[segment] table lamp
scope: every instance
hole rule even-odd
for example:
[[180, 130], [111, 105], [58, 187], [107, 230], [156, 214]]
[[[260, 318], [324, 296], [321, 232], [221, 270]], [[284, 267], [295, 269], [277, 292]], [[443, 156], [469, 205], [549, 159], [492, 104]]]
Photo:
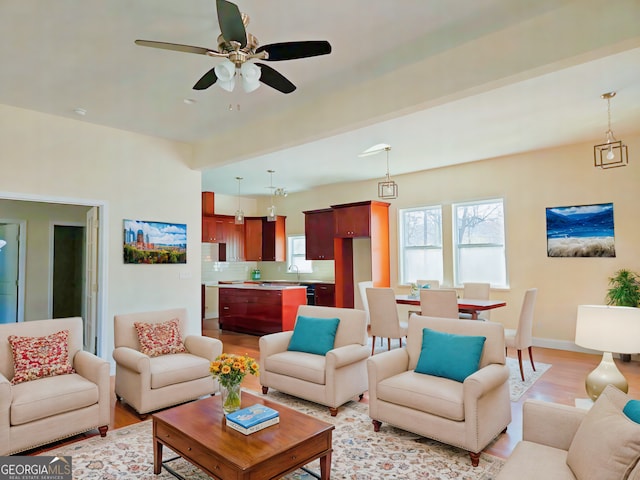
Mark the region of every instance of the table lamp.
[[594, 305], [578, 305], [575, 342], [579, 346], [591, 349], [603, 351], [602, 363], [586, 377], [585, 388], [590, 398], [595, 401], [608, 384], [612, 384], [624, 392], [628, 392], [628, 383], [617, 367], [613, 359], [612, 352], [633, 354], [640, 352], [640, 308], [616, 306]]

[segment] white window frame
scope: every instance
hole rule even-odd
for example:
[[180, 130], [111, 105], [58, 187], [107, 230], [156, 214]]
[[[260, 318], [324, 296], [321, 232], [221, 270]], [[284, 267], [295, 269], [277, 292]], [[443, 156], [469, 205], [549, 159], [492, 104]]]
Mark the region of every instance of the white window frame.
[[[504, 257], [502, 262], [504, 269], [502, 275], [504, 279], [504, 283], [498, 284], [491, 282], [491, 288], [509, 288], [508, 275], [506, 245], [505, 208], [505, 203], [503, 198], [493, 198], [482, 200], [456, 203], [452, 204], [452, 238], [454, 263], [453, 270], [454, 286], [461, 287], [464, 282], [460, 277], [460, 250], [468, 248], [502, 248]], [[500, 203], [502, 211], [502, 242], [498, 243], [494, 242], [478, 243], [459, 243], [458, 234], [458, 208], [463, 208], [473, 206], [490, 204], [493, 203]], [[485, 281], [490, 282], [490, 278], [474, 278], [473, 281]]]
[[[405, 249], [420, 250], [440, 250], [440, 255], [443, 256], [443, 244], [442, 205], [427, 205], [425, 206], [413, 207], [398, 210], [398, 250], [399, 256], [398, 261], [399, 269], [399, 284], [408, 284], [418, 279], [405, 279], [405, 273], [406, 269], [405, 264]], [[437, 208], [440, 212], [439, 239], [439, 245], [435, 244], [418, 246], [405, 246], [405, 214], [417, 211], [433, 210]], [[444, 265], [442, 271], [437, 275], [425, 273], [421, 278], [427, 278], [437, 280], [442, 284], [444, 273]]]
[[[306, 239], [305, 235], [289, 235], [287, 238], [287, 267], [288, 271], [292, 271], [291, 269], [292, 265], [296, 265], [299, 269], [298, 273], [313, 273], [313, 262], [310, 260], [306, 260], [305, 253], [299, 254], [294, 254], [293, 242], [301, 242], [306, 243]], [[294, 273], [295, 269], [293, 269]]]

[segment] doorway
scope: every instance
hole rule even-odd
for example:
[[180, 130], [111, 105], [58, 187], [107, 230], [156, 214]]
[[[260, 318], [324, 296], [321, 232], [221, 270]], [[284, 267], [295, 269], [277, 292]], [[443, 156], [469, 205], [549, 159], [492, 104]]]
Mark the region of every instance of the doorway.
[[0, 223], [0, 323], [14, 323], [19, 321], [19, 269], [20, 227], [20, 223]]
[[84, 250], [85, 228], [82, 226], [54, 225], [53, 239], [52, 306], [52, 318], [83, 317], [84, 259]]

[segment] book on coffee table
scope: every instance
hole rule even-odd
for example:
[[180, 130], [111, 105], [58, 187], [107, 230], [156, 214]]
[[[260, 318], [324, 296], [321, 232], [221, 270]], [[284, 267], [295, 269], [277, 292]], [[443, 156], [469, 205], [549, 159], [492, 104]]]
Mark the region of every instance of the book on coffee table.
[[278, 411], [261, 404], [254, 405], [241, 409], [226, 415], [226, 422], [229, 427], [246, 435], [253, 433], [275, 424], [279, 423], [279, 415]]

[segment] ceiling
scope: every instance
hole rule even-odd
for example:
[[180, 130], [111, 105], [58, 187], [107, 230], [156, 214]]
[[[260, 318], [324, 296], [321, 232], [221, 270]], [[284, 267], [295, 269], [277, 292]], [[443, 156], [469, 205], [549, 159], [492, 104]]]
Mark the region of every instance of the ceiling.
[[618, 91], [611, 104], [613, 131], [619, 139], [640, 129], [640, 3], [635, 0], [412, 0], [311, 0], [235, 1], [251, 19], [247, 29], [263, 44], [300, 40], [328, 40], [334, 49], [330, 55], [269, 64], [298, 86], [289, 96], [263, 85], [248, 95], [238, 87], [230, 94], [215, 85], [201, 92], [190, 87], [219, 60], [204, 56], [135, 46], [134, 40], [141, 39], [179, 43], [217, 49], [218, 26], [214, 0], [55, 0], [0, 1], [0, 103], [194, 145], [194, 168], [203, 170], [203, 190], [237, 194], [236, 176], [243, 177], [243, 195], [268, 195], [269, 169], [275, 170], [273, 184], [294, 192], [325, 184], [370, 179], [385, 176], [385, 154], [360, 159], [357, 154], [376, 143], [390, 143], [389, 166], [393, 175], [578, 142], [602, 143], [608, 115], [601, 93]]

